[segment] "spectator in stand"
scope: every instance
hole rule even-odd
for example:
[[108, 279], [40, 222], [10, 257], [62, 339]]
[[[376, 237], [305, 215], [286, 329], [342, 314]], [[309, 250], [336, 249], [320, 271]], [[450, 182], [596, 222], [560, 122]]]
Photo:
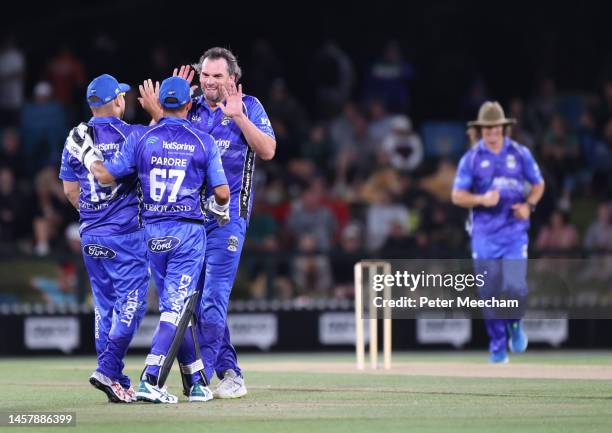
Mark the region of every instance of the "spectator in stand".
[[557, 210], [551, 215], [549, 224], [541, 228], [536, 241], [536, 249], [541, 256], [562, 255], [566, 255], [579, 246], [579, 237], [576, 228], [569, 221], [569, 215], [561, 210]]
[[37, 197], [35, 215], [33, 222], [34, 242], [35, 240], [34, 252], [39, 256], [47, 256], [50, 252], [51, 242], [55, 240], [58, 234], [63, 232], [66, 226], [70, 223], [78, 220], [78, 215], [68, 201], [64, 193], [62, 185], [58, 180], [56, 169], [53, 167], [48, 167], [37, 174], [35, 181], [36, 195]]
[[60, 160], [64, 142], [68, 131], [66, 115], [64, 109], [60, 103], [53, 99], [51, 86], [46, 82], [40, 82], [34, 88], [34, 102], [26, 103], [22, 111], [20, 129], [23, 147], [23, 152], [26, 162], [26, 174], [33, 177], [37, 172], [48, 165], [57, 166]]
[[306, 242], [302, 239], [307, 234], [312, 240], [312, 250], [317, 252], [322, 251], [329, 251], [333, 245], [337, 224], [335, 217], [329, 209], [322, 204], [322, 197], [319, 189], [313, 185], [303, 191], [299, 201], [295, 202], [292, 207], [287, 220], [287, 228], [290, 238], [296, 241], [303, 242], [310, 247], [311, 241]]
[[522, 99], [518, 98], [512, 98], [509, 105], [509, 114], [511, 118], [517, 119], [517, 123], [510, 126], [510, 136], [513, 140], [526, 146], [532, 150], [534, 150], [535, 144], [535, 139], [532, 134], [525, 129], [525, 125], [528, 125], [527, 117]]
[[334, 281], [334, 297], [350, 299], [353, 295], [354, 291], [354, 266], [357, 262], [366, 258], [363, 249], [362, 225], [357, 221], [350, 221], [341, 232], [339, 245], [336, 247], [331, 255]]
[[423, 228], [427, 236], [431, 257], [444, 258], [453, 258], [458, 257], [461, 253], [461, 249], [464, 244], [465, 232], [461, 230], [457, 230], [457, 227], [450, 218], [449, 213], [451, 210], [448, 205], [440, 203], [435, 203], [428, 213], [429, 214], [423, 223]]
[[270, 252], [277, 252], [279, 247], [277, 235], [278, 231], [278, 224], [269, 211], [262, 197], [254, 201], [252, 216], [249, 223], [249, 235], [245, 242], [245, 246], [257, 251]]
[[[413, 238], [408, 235], [407, 225], [405, 221], [401, 219], [390, 220], [388, 233], [383, 245], [380, 248], [377, 254], [385, 258], [398, 259], [411, 257], [414, 251], [414, 247], [415, 243]], [[425, 251], [421, 251], [422, 254]]]
[[578, 132], [578, 139], [581, 153], [581, 157], [584, 163], [579, 169], [579, 175], [577, 179], [582, 186], [586, 185], [591, 187], [588, 193], [593, 192], [597, 195], [605, 196], [612, 188], [612, 181], [609, 174], [612, 170], [612, 117], [604, 126], [602, 135], [598, 130], [595, 117], [591, 111], [587, 110], [581, 115]]
[[452, 189], [453, 183], [457, 168], [455, 164], [446, 159], [441, 159], [437, 165], [436, 171], [430, 175], [422, 178], [418, 183], [419, 187], [436, 198], [439, 202], [449, 202]]
[[561, 188], [563, 192], [559, 204], [564, 210], [569, 210], [571, 194], [576, 182], [576, 175], [580, 167], [579, 157], [580, 153], [577, 136], [569, 131], [562, 117], [558, 114], [554, 114], [551, 121], [549, 128], [545, 135], [541, 153], [543, 162], [552, 172], [557, 186]]
[[342, 115], [336, 118], [330, 126], [330, 137], [332, 144], [333, 152], [332, 161], [335, 166], [335, 172], [334, 189], [337, 195], [341, 195], [350, 200], [352, 193], [350, 184], [353, 178], [364, 173], [368, 173], [372, 169], [371, 162], [364, 155], [368, 148], [368, 125], [366, 119], [354, 103], [350, 103], [345, 106]]
[[292, 274], [298, 298], [322, 298], [330, 296], [330, 292], [333, 282], [329, 257], [325, 254], [321, 254], [317, 241], [313, 235], [309, 234], [302, 234], [299, 239], [298, 246], [298, 255], [293, 259], [292, 266]]
[[345, 148], [351, 148], [356, 147], [354, 143], [359, 141], [358, 134], [359, 125], [365, 125], [366, 127], [360, 129], [367, 131], [367, 123], [364, 118], [357, 105], [353, 102], [348, 102], [344, 107], [342, 111], [330, 124], [329, 131], [330, 137], [333, 143], [334, 151], [336, 154]]
[[395, 202], [389, 191], [380, 190], [374, 203], [369, 206], [366, 215], [366, 225], [367, 229], [366, 242], [366, 246], [367, 250], [372, 252], [380, 249], [386, 242], [395, 223], [401, 225], [403, 231], [407, 233], [410, 227], [410, 215], [408, 209], [403, 204]]
[[597, 209], [597, 218], [588, 227], [584, 241], [584, 247], [590, 254], [599, 254], [612, 253], [612, 225], [610, 217], [610, 205], [602, 202]]
[[10, 167], [16, 179], [21, 179], [25, 177], [24, 168], [24, 158], [21, 152], [19, 141], [19, 134], [17, 130], [13, 128], [7, 128], [2, 133], [0, 152], [0, 165]]
[[368, 152], [374, 157], [382, 145], [385, 138], [392, 132], [393, 126], [393, 116], [388, 113], [384, 104], [381, 100], [375, 99], [370, 101], [368, 108], [370, 118], [368, 124]]
[[[249, 54], [248, 65], [245, 69], [249, 71], [248, 75], [245, 79], [245, 87], [249, 88], [249, 93], [255, 95], [268, 95], [270, 92], [270, 86], [274, 79], [283, 75], [283, 65], [269, 42], [264, 39], [259, 38], [254, 41]], [[267, 101], [266, 107], [270, 106]]]
[[315, 93], [314, 95], [317, 106], [317, 113], [320, 120], [326, 120], [335, 117], [341, 110], [350, 97], [355, 81], [355, 74], [351, 58], [343, 51], [335, 41], [328, 41], [315, 53], [311, 70], [315, 72], [312, 76], [312, 80]]
[[414, 172], [418, 170], [424, 158], [424, 153], [423, 144], [418, 134], [412, 130], [412, 123], [408, 117], [404, 115], [396, 115], [391, 120], [391, 131], [383, 140], [381, 148], [381, 152], [392, 167], [398, 170], [406, 172]]
[[558, 104], [555, 81], [551, 78], [544, 78], [539, 84], [538, 95], [530, 101], [527, 116], [529, 120], [529, 128], [536, 133], [537, 136], [542, 136], [546, 131], [557, 111]]
[[82, 96], [86, 82], [85, 70], [81, 61], [76, 57], [68, 46], [64, 45], [50, 61], [46, 69], [46, 76], [52, 87], [54, 96], [67, 107], [72, 106], [77, 101], [81, 101]]
[[0, 167], [0, 244], [5, 250], [4, 246], [16, 240], [23, 234], [24, 208], [23, 196], [18, 191], [15, 184], [15, 178], [12, 169], [8, 166]]
[[368, 69], [365, 82], [364, 95], [365, 99], [381, 99], [385, 105], [392, 112], [400, 112], [407, 113], [410, 107], [409, 81], [413, 80], [416, 75], [412, 66], [408, 61], [404, 59], [399, 45], [397, 41], [392, 40], [387, 43], [380, 59], [373, 63]]
[[17, 46], [14, 37], [8, 36], [2, 43], [0, 50], [0, 126], [17, 126], [19, 118], [19, 112], [24, 102], [24, 81], [26, 69], [24, 54]]
[[330, 159], [332, 148], [326, 128], [320, 124], [313, 126], [310, 130], [309, 136], [301, 145], [301, 156], [314, 162], [315, 163], [322, 163], [324, 169], [328, 172], [334, 172], [335, 167], [331, 163]]
[[274, 118], [277, 122], [282, 121], [287, 130], [288, 138], [291, 143], [297, 143], [308, 134], [308, 127], [309, 123], [305, 110], [295, 97], [291, 95], [287, 87], [285, 80], [281, 78], [276, 78], [271, 85], [269, 95], [266, 105], [269, 118]]

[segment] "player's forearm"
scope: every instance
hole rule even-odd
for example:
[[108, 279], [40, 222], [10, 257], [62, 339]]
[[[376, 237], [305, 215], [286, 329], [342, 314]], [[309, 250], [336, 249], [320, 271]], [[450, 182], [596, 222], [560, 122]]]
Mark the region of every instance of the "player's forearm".
[[464, 190], [453, 190], [451, 198], [454, 205], [466, 208], [471, 208], [482, 205], [482, 195], [474, 194]]
[[73, 182], [63, 181], [63, 190], [66, 197], [73, 207], [77, 210], [79, 210], [78, 199], [80, 191], [80, 187], [78, 182]]
[[249, 145], [262, 160], [270, 160], [275, 156], [276, 141], [271, 137], [258, 129], [245, 115], [239, 117], [235, 117], [234, 120], [241, 130], [246, 140]]
[[230, 198], [230, 192], [229, 188], [227, 184], [226, 184], [215, 187], [213, 192], [215, 197], [215, 199], [218, 204], [223, 206], [223, 205], [227, 204]]
[[541, 199], [544, 193], [545, 187], [545, 183], [543, 182], [541, 183], [532, 185], [532, 186], [531, 190], [526, 199], [527, 203], [535, 206]]
[[68, 195], [68, 193], [66, 196], [70, 203], [77, 211], [79, 210], [78, 197], [78, 193], [76, 194], [72, 194]]
[[110, 173], [103, 163], [99, 161], [94, 161], [90, 167], [90, 171], [94, 177], [98, 180], [99, 183], [104, 184], [109, 184], [115, 181], [115, 177]]

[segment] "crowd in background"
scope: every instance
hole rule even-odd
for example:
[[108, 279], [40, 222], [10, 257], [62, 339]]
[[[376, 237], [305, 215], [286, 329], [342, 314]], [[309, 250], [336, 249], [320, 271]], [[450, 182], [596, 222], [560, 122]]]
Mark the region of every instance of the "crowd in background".
[[[268, 42], [258, 39], [245, 59], [238, 53], [245, 74], [246, 92], [260, 98], [271, 120], [277, 138], [277, 152], [273, 162], [258, 162], [254, 185], [254, 207], [234, 297], [253, 298], [308, 299], [315, 297], [348, 298], [352, 292], [352, 266], [360, 258], [469, 258], [468, 237], [464, 229], [467, 212], [450, 204], [450, 194], [458, 160], [474, 139], [465, 131], [465, 121], [475, 118], [481, 102], [494, 99], [483, 76], [475, 76], [454, 119], [413, 122], [412, 90], [419, 84], [419, 74], [396, 41], [389, 41], [368, 65], [356, 65], [342, 47], [331, 41], [320, 46], [312, 60], [310, 103], [295, 97], [283, 73], [283, 62]], [[90, 117], [83, 94], [88, 81], [108, 67], [116, 45], [109, 36], [101, 35], [93, 46], [97, 63], [62, 46], [48, 62], [31, 88], [27, 86], [28, 56], [11, 37], [3, 41], [0, 50], [0, 251], [2, 257], [24, 256], [41, 257], [58, 263], [56, 278], [33, 278], [31, 284], [50, 302], [82, 300], [86, 283], [79, 256], [77, 214], [65, 198], [57, 175], [64, 139], [71, 126]], [[532, 219], [531, 257], [585, 257], [591, 254], [612, 253], [611, 187], [612, 183], [612, 76], [595, 90], [567, 93], [557, 87], [553, 75], [540, 80], [536, 93], [502, 101], [507, 115], [519, 121], [510, 131], [511, 138], [531, 148], [544, 173], [548, 190]], [[173, 70], [165, 47], [153, 48], [148, 74], [162, 79]], [[126, 122], [149, 123], [132, 90], [127, 95]]]

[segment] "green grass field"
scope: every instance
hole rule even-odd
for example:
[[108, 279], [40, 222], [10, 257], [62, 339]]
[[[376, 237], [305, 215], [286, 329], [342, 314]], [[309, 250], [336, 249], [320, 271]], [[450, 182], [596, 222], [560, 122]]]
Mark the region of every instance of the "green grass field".
[[[56, 411], [77, 412], [77, 427], [67, 431], [92, 432], [245, 432], [309, 432], [470, 432], [612, 432], [612, 370], [612, 352], [554, 352], [530, 353], [512, 358], [512, 363], [504, 366], [487, 366], [484, 352], [416, 353], [394, 355], [394, 371], [356, 373], [351, 354], [263, 355], [246, 355], [241, 358], [249, 391], [245, 398], [231, 401], [216, 400], [198, 404], [182, 401], [177, 405], [109, 404], [102, 393], [92, 388], [86, 381], [95, 365], [94, 357], [0, 359], [0, 411]], [[563, 375], [596, 373], [589, 379], [542, 379], [519, 376], [539, 371]], [[144, 357], [130, 357], [126, 363], [128, 373], [134, 378], [140, 373]], [[58, 428], [26, 428], [0, 427], [0, 431], [62, 431]], [[168, 383], [171, 391], [180, 393], [180, 378], [174, 370]], [[459, 377], [462, 369], [482, 373], [487, 377]], [[520, 377], [496, 377], [500, 375], [516, 375]]]

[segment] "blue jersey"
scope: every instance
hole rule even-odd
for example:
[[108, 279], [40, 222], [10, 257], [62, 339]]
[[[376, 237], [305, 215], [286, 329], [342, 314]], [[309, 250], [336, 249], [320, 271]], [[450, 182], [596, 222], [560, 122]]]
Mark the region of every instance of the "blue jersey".
[[[73, 157], [64, 148], [59, 178], [66, 181], [78, 181], [80, 185], [79, 205], [80, 217], [80, 233], [99, 236], [127, 234], [140, 228], [139, 213], [139, 199], [137, 193], [137, 178], [135, 174], [129, 174], [117, 177], [115, 182], [107, 186], [100, 185], [89, 171]], [[103, 153], [105, 161], [110, 160], [118, 150], [122, 149], [127, 136], [134, 132], [145, 131], [147, 127], [139, 125], [130, 125], [115, 117], [93, 117], [88, 123], [93, 129], [93, 136], [94, 146]]]
[[[205, 101], [204, 96], [194, 99], [188, 118], [193, 125], [213, 136], [215, 142], [219, 149], [224, 169], [227, 177], [231, 195], [230, 204], [230, 218], [239, 218], [249, 219], [252, 203], [252, 187], [255, 164], [255, 153], [248, 144], [240, 129], [232, 119], [224, 115], [221, 109], [212, 110]], [[263, 107], [257, 98], [247, 95], [243, 95], [243, 110], [251, 122], [261, 131], [274, 138], [274, 133], [267, 115]], [[207, 190], [206, 195], [210, 195], [213, 191]]]
[[528, 148], [504, 137], [504, 143], [501, 151], [497, 155], [488, 149], [482, 140], [475, 144], [461, 159], [454, 182], [453, 189], [464, 190], [477, 194], [483, 194], [491, 190], [499, 190], [500, 198], [498, 205], [489, 208], [481, 206], [474, 207], [471, 212], [471, 231], [472, 237], [480, 236], [505, 237], [527, 232], [529, 225], [529, 221], [516, 218], [511, 207], [517, 203], [523, 203], [531, 185], [543, 183], [543, 179], [538, 166]]
[[143, 204], [143, 219], [145, 223], [169, 220], [204, 220], [200, 196], [205, 187], [213, 188], [227, 183], [218, 150], [211, 136], [195, 128], [185, 119], [163, 117], [157, 126], [129, 135], [122, 149], [111, 161], [104, 164], [113, 177], [122, 177], [136, 172], [142, 186]]

